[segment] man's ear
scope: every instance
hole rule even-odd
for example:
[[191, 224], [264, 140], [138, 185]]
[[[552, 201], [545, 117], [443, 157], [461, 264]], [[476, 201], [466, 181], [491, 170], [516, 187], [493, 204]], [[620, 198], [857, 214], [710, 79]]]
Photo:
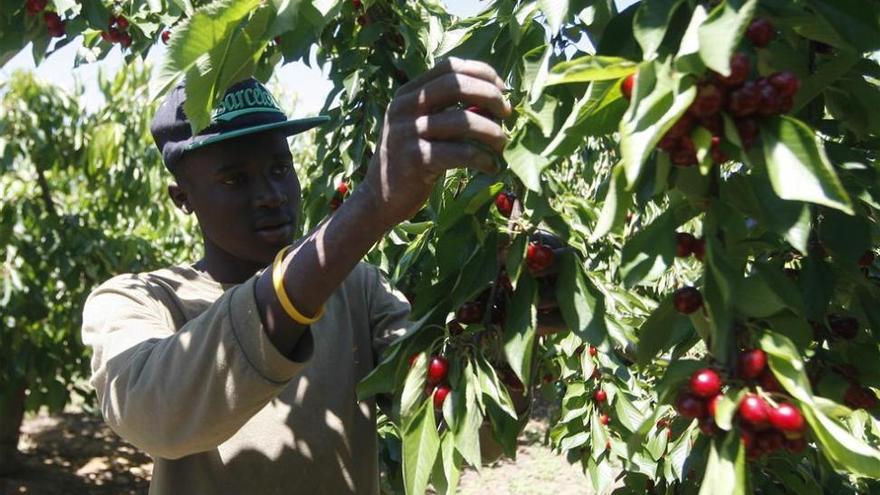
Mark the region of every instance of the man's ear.
[[168, 185], [168, 192], [169, 196], [176, 206], [186, 214], [192, 213], [192, 209], [189, 203], [186, 191], [176, 182], [173, 182]]

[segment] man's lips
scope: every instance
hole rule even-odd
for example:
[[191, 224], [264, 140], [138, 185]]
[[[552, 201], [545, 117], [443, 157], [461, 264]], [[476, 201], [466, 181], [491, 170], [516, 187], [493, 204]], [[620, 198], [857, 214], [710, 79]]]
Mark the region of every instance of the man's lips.
[[259, 222], [254, 230], [258, 232], [263, 231], [270, 231], [280, 229], [291, 225], [291, 220], [273, 220], [271, 221], [267, 221]]

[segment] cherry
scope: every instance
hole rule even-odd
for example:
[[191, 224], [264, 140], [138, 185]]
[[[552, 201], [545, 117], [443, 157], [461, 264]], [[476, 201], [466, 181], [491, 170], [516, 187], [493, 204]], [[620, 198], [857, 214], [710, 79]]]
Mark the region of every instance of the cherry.
[[712, 116], [699, 119], [699, 124], [703, 127], [711, 132], [715, 136], [722, 135], [724, 131], [723, 120], [720, 113], [718, 113]]
[[669, 129], [664, 137], [679, 138], [690, 135], [690, 133], [694, 125], [694, 119], [689, 114], [685, 114], [677, 120], [673, 126]]
[[491, 120], [495, 120], [495, 116], [489, 111], [483, 108], [476, 105], [472, 105], [465, 108], [466, 111], [475, 113]]
[[408, 359], [408, 364], [411, 369], [414, 365], [420, 353], [418, 352], [414, 352]]
[[761, 94], [760, 89], [756, 83], [749, 81], [740, 88], [731, 93], [727, 105], [726, 110], [734, 117], [744, 117], [754, 114], [758, 109], [761, 103]]
[[495, 201], [495, 205], [501, 215], [507, 218], [509, 218], [511, 215], [514, 203], [515, 196], [511, 193], [505, 192], [501, 192], [496, 196]]
[[863, 408], [864, 409], [873, 409], [877, 404], [877, 400], [876, 396], [872, 391], [857, 384], [852, 384], [845, 393], [844, 398], [844, 403], [849, 407], [855, 409]]
[[707, 408], [705, 402], [693, 394], [688, 392], [683, 392], [678, 395], [675, 402], [675, 410], [683, 417], [691, 419], [697, 419], [705, 417], [707, 414]]
[[447, 359], [441, 356], [433, 356], [429, 363], [427, 377], [428, 384], [435, 385], [443, 381], [447, 375], [449, 365]]
[[707, 368], [696, 370], [692, 375], [689, 382], [691, 392], [700, 397], [705, 398], [710, 398], [720, 394], [722, 383], [720, 378], [714, 370]]
[[718, 429], [714, 421], [711, 417], [707, 417], [699, 420], [699, 428], [701, 432], [706, 436], [713, 436], [717, 433]]
[[528, 245], [526, 257], [526, 263], [531, 272], [537, 272], [543, 271], [553, 265], [555, 257], [552, 248], [537, 242], [532, 242]]
[[761, 433], [757, 438], [757, 446], [765, 453], [771, 453], [782, 448], [784, 444], [784, 436], [778, 431], [774, 430], [770, 430]]
[[604, 390], [600, 389], [598, 389], [593, 393], [594, 399], [595, 401], [601, 403], [606, 401], [607, 399], [607, 394]]
[[858, 263], [859, 267], [864, 268], [870, 267], [873, 263], [875, 256], [872, 251], [867, 251], [859, 258]]
[[635, 73], [628, 75], [620, 84], [620, 90], [626, 100], [631, 100], [633, 88], [635, 80]]
[[449, 386], [441, 385], [434, 389], [433, 400], [434, 408], [438, 410], [442, 409], [443, 404], [451, 390]]
[[741, 141], [744, 148], [748, 149], [754, 144], [757, 139], [760, 130], [757, 121], [753, 119], [738, 119], [736, 123], [737, 130]]
[[660, 141], [657, 146], [657, 148], [663, 151], [667, 152], [671, 152], [678, 148], [678, 138], [673, 137], [666, 134]]
[[684, 232], [676, 232], [676, 257], [680, 257], [682, 258], [690, 256], [693, 251], [693, 243], [696, 242], [696, 238], [692, 234]]
[[732, 87], [739, 86], [747, 80], [750, 72], [750, 61], [748, 56], [742, 53], [736, 53], [731, 57], [730, 64], [731, 72], [729, 76], [721, 76], [720, 74], [716, 74], [716, 80], [721, 84], [725, 86]]
[[132, 41], [132, 38], [130, 34], [126, 32], [125, 32], [120, 35], [119, 44], [124, 48], [126, 48], [131, 45]]
[[456, 311], [456, 318], [460, 323], [467, 324], [473, 324], [478, 323], [481, 321], [483, 314], [483, 306], [480, 302], [474, 301], [463, 303], [463, 305]]
[[453, 320], [447, 324], [448, 332], [449, 330], [450, 335], [455, 336], [462, 334], [465, 331], [461, 324], [457, 321]]
[[772, 372], [765, 368], [759, 377], [758, 381], [760, 385], [765, 391], [770, 392], [782, 392], [783, 390], [781, 385]]
[[799, 432], [803, 431], [805, 425], [803, 416], [799, 410], [793, 405], [787, 403], [783, 403], [769, 410], [768, 418], [771, 425], [775, 428], [783, 432]]
[[502, 373], [502, 381], [510, 390], [515, 392], [522, 393], [525, 389], [524, 385], [515, 373], [507, 366]]
[[669, 425], [669, 421], [666, 419], [659, 419], [656, 424], [657, 427], [663, 429], [661, 428], [665, 428]]
[[330, 210], [333, 211], [337, 210], [342, 204], [342, 200], [341, 200], [337, 198], [333, 198], [330, 202], [329, 205]]
[[807, 442], [805, 438], [801, 437], [799, 438], [786, 438], [783, 442], [783, 447], [790, 452], [795, 453], [799, 453], [804, 451], [807, 446]]
[[605, 414], [601, 414], [599, 417], [599, 420], [602, 425], [606, 425], [606, 426], [610, 423], [610, 419], [609, 415]]
[[[695, 152], [687, 150], [685, 146], [683, 146], [673, 152], [671, 156], [671, 160], [675, 165], [683, 167], [689, 167], [697, 164], [698, 160]], [[691, 138], [685, 137], [681, 138], [680, 146], [683, 141]]]
[[757, 395], [749, 393], [742, 400], [739, 405], [738, 411], [740, 416], [748, 425], [755, 426], [761, 426], [765, 425], [768, 419], [768, 411], [769, 407], [765, 401]]
[[738, 357], [737, 366], [737, 371], [739, 376], [744, 379], [753, 379], [758, 377], [765, 370], [767, 363], [767, 357], [765, 352], [760, 349], [752, 349], [741, 352]]
[[366, 26], [369, 22], [367, 16], [363, 15], [359, 15], [356, 20], [359, 25], [363, 27], [364, 26]]
[[765, 79], [763, 79], [758, 82], [758, 86], [760, 95], [760, 102], [757, 113], [762, 116], [768, 116], [775, 115], [780, 113], [783, 101], [781, 96], [774, 86]]
[[751, 23], [747, 29], [746, 36], [752, 43], [755, 47], [762, 48], [768, 45], [775, 37], [776, 33], [773, 25], [766, 19], [762, 18], [758, 18]]
[[115, 17], [111, 17], [111, 24], [115, 23], [118, 28], [123, 31], [128, 29], [129, 25], [129, 21], [122, 15], [119, 15]]
[[696, 97], [689, 109], [692, 114], [701, 118], [705, 118], [717, 115], [723, 106], [724, 100], [724, 94], [716, 85], [709, 83], [700, 86]]
[[169, 30], [164, 30], [161, 34], [161, 39], [163, 43], [167, 45], [169, 42], [171, 34]]
[[64, 35], [65, 31], [64, 22], [57, 12], [44, 12], [43, 17], [44, 23], [46, 24], [48, 33], [54, 37], [59, 37]]
[[348, 192], [349, 191], [349, 187], [347, 183], [346, 182], [342, 182], [340, 183], [339, 183], [336, 189], [337, 193], [341, 196], [345, 196]]
[[673, 305], [678, 312], [685, 315], [690, 314], [698, 310], [703, 305], [702, 297], [699, 291], [693, 287], [683, 287], [677, 290], [676, 290], [673, 296]]
[[46, 7], [48, 3], [48, 0], [28, 0], [26, 3], [26, 10], [28, 14], [33, 16], [43, 11]]
[[555, 376], [552, 374], [548, 373], [544, 375], [542, 379], [545, 384], [547, 384], [551, 383], [555, 380]]
[[594, 357], [597, 355], [598, 351], [596, 347], [592, 346], [590, 346], [588, 350], [590, 356]]
[[362, 7], [362, 0], [352, 0], [352, 4], [354, 9], [356, 10], [360, 10]]
[[722, 399], [723, 395], [719, 394], [711, 398], [707, 402], [707, 409], [710, 416], [715, 417], [717, 409], [718, 402]]
[[838, 315], [830, 315], [828, 318], [828, 324], [834, 334], [844, 339], [850, 340], [855, 338], [858, 334], [859, 324], [857, 319], [853, 317]]
[[704, 258], [705, 254], [705, 247], [706, 243], [704, 238], [699, 238], [694, 241], [692, 251], [695, 258], [702, 262]]
[[796, 94], [800, 86], [800, 81], [794, 73], [787, 71], [783, 71], [772, 74], [769, 78], [770, 83], [779, 93], [782, 97], [791, 97]]

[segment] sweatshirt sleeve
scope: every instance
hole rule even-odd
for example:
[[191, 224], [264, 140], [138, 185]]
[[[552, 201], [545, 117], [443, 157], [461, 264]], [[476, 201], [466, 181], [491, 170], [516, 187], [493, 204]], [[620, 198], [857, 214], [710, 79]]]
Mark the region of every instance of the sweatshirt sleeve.
[[310, 329], [304, 333], [298, 345], [303, 347], [304, 362], [294, 361], [280, 353], [268, 338], [258, 313], [254, 289], [257, 276], [229, 289], [201, 314], [175, 331], [169, 312], [146, 282], [133, 274], [112, 279], [90, 293], [84, 308], [82, 335], [84, 344], [92, 348], [91, 377], [105, 421], [120, 436], [155, 457], [174, 459], [215, 448], [229, 438], [284, 388], [310, 362], [312, 343]]
[[384, 350], [396, 339], [404, 334], [410, 322], [409, 318], [411, 307], [408, 301], [399, 291], [395, 290], [377, 267], [368, 264], [368, 295], [371, 330], [372, 328], [374, 361], [378, 363]]

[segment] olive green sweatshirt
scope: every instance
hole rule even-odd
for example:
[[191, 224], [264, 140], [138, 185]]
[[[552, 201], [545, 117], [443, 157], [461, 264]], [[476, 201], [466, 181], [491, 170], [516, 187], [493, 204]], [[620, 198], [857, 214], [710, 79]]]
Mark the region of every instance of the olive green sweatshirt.
[[82, 333], [84, 343], [93, 350], [91, 380], [106, 422], [117, 434], [155, 458], [150, 495], [283, 494], [378, 494], [378, 468], [374, 402], [357, 402], [354, 386], [377, 364], [381, 350], [405, 329], [410, 308], [404, 297], [392, 289], [377, 268], [361, 262], [327, 301], [325, 316], [309, 328], [297, 345], [309, 358], [299, 363], [278, 352], [264, 331], [254, 295], [256, 276], [239, 285], [222, 285], [191, 266], [177, 266], [148, 273], [119, 275], [93, 290], [85, 305]]

